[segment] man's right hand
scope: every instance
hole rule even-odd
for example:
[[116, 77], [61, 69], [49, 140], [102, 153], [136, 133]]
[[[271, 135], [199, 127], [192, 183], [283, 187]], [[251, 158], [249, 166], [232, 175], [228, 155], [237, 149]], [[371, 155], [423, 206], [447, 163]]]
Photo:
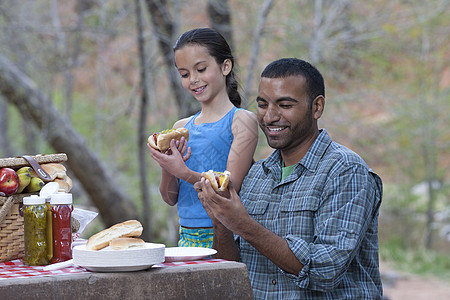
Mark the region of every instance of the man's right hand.
[[251, 218], [248, 214], [231, 182], [228, 186], [226, 191], [217, 193], [214, 190], [208, 180], [202, 177], [201, 181], [197, 182], [194, 186], [198, 193], [198, 196], [205, 209], [210, 217], [218, 221], [230, 230], [238, 234], [242, 228], [245, 228], [244, 222], [250, 218]]

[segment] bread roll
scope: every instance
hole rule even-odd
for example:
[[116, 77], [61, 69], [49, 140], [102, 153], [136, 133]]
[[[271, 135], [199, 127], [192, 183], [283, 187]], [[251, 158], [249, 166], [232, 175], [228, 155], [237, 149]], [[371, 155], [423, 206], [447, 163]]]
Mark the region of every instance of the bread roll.
[[57, 182], [59, 186], [58, 192], [60, 192], [69, 193], [71, 188], [70, 188], [69, 184], [65, 181], [60, 179], [55, 179], [54, 182]]
[[230, 179], [230, 175], [231, 175], [229, 171], [219, 172], [211, 170], [207, 171], [209, 172], [203, 172], [202, 175], [205, 179], [208, 179], [211, 185], [215, 191], [225, 191], [229, 183]]
[[62, 192], [69, 193], [73, 186], [73, 182], [71, 178], [69, 176], [65, 175], [64, 178], [61, 179], [57, 178], [53, 181], [56, 182], [59, 184], [59, 190], [57, 191]]
[[[52, 181], [57, 178], [63, 178], [66, 174], [67, 169], [62, 164], [58, 163], [49, 163], [45, 164], [41, 164], [41, 168], [49, 175], [50, 179], [49, 181]], [[38, 176], [34, 170], [32, 172], [32, 176], [37, 177], [39, 177]]]
[[114, 225], [90, 237], [87, 242], [86, 247], [87, 250], [99, 250], [104, 248], [108, 246], [111, 240], [121, 237], [137, 237], [142, 234], [143, 228], [140, 222], [136, 220], [130, 220]]
[[120, 238], [115, 238], [111, 240], [109, 245], [112, 251], [113, 250], [123, 250], [133, 248], [143, 248], [145, 245], [145, 241], [139, 238], [122, 237]]
[[153, 134], [148, 137], [148, 141], [149, 145], [153, 148], [161, 151], [165, 151], [170, 148], [170, 143], [172, 139], [179, 140], [184, 136], [186, 140], [189, 140], [189, 133], [188, 129], [184, 128], [178, 128], [176, 129], [169, 129]]

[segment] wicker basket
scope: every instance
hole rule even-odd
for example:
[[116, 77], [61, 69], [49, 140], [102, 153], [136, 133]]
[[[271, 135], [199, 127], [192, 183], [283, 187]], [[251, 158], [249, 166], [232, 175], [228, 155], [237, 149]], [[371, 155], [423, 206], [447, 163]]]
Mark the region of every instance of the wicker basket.
[[3, 262], [24, 257], [24, 245], [23, 236], [24, 232], [23, 225], [23, 216], [20, 215], [19, 209], [21, 205], [23, 197], [22, 195], [18, 196], [12, 196], [8, 198], [0, 197], [3, 200], [0, 204], [0, 221], [3, 220], [0, 224], [0, 262]]
[[[15, 259], [23, 258], [24, 254], [24, 238], [23, 217], [20, 213], [23, 198], [33, 194], [21, 194], [8, 197], [0, 197], [0, 263], [3, 262]], [[38, 155], [32, 157], [40, 164], [51, 162], [58, 163], [66, 162], [67, 158], [66, 154], [51, 154], [47, 155]], [[27, 166], [30, 164], [23, 158], [18, 157], [14, 158], [8, 158], [0, 159], [0, 168], [4, 167], [19, 168], [23, 166]]]

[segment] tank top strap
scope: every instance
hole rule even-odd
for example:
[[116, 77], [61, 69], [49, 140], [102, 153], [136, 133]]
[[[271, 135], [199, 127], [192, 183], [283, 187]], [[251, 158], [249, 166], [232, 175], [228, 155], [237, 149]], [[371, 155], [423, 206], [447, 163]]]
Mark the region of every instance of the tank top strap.
[[202, 111], [200, 111], [195, 114], [196, 115], [191, 116], [189, 120], [184, 127], [189, 126], [191, 126], [195, 124], [193, 123], [196, 118], [201, 112]]
[[[215, 122], [211, 123], [212, 124], [226, 121], [230, 121], [232, 122], [235, 113], [239, 110], [243, 110], [243, 108], [238, 108], [234, 106], [232, 109], [225, 114], [222, 118]], [[194, 122], [197, 117], [199, 116], [202, 111], [200, 111], [195, 114], [196, 115], [191, 116], [191, 117], [184, 127], [187, 128], [193, 126], [197, 126]]]

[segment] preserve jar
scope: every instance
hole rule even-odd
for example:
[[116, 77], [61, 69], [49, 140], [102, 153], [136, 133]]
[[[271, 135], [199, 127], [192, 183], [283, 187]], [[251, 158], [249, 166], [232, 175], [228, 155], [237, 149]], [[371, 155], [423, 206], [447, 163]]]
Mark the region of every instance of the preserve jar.
[[72, 194], [68, 193], [58, 193], [50, 195], [50, 202], [52, 214], [52, 235], [53, 241], [52, 245], [53, 251], [53, 256], [51, 260], [52, 263], [62, 262], [67, 260], [72, 259], [72, 243], [71, 220], [71, 215], [73, 210], [72, 199]]
[[46, 228], [47, 228], [46, 218], [47, 208], [45, 198], [36, 195], [32, 195], [29, 197], [23, 197], [23, 204], [24, 228], [24, 253], [23, 264], [32, 266], [47, 265], [49, 262], [47, 248]]

